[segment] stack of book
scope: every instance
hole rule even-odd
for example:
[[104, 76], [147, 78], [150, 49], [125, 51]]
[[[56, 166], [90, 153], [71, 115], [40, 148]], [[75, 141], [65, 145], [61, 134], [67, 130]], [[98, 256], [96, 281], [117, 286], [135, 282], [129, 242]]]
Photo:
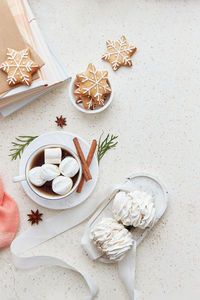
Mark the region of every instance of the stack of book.
[[61, 84], [69, 78], [69, 76], [62, 63], [60, 63], [56, 56], [47, 44], [42, 35], [27, 0], [1, 0], [0, 3], [0, 63], [6, 59], [6, 49], [11, 48], [17, 50], [21, 50], [28, 47], [31, 51], [31, 56], [35, 62], [42, 66], [33, 77], [33, 84], [29, 87], [19, 84], [13, 87], [10, 87], [7, 82], [7, 78], [5, 72], [0, 72], [0, 111], [3, 116], [7, 116], [19, 109]]

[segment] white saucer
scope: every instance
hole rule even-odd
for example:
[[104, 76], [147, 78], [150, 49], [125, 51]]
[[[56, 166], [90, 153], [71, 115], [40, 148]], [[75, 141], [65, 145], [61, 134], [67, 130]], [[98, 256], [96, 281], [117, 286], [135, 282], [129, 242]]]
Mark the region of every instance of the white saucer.
[[[37, 195], [33, 192], [29, 186], [26, 181], [21, 182], [23, 188], [27, 195], [35, 202], [41, 206], [51, 209], [60, 210], [64, 209], [71, 208], [78, 205], [87, 199], [93, 191], [97, 182], [98, 176], [98, 163], [96, 155], [94, 155], [90, 168], [92, 179], [86, 183], [86, 181], [84, 185], [81, 193], [74, 192], [70, 195], [62, 199], [54, 200], [47, 200]], [[31, 142], [31, 143], [24, 151], [21, 158], [19, 168], [19, 175], [23, 175], [25, 172], [25, 168], [27, 161], [31, 154], [39, 148], [39, 147], [51, 144], [59, 144], [68, 146], [72, 150], [76, 153], [76, 150], [73, 142], [73, 138], [77, 137], [80, 143], [83, 152], [86, 159], [88, 154], [90, 147], [83, 139], [73, 133], [56, 131], [41, 135], [37, 138]]]

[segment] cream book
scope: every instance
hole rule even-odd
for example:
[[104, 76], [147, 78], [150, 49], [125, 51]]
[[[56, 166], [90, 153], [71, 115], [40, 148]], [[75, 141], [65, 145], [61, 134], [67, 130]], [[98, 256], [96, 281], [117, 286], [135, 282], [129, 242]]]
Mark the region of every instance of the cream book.
[[[28, 40], [25, 40], [21, 33], [19, 28], [16, 24], [15, 18], [12, 13], [6, 0], [0, 0], [0, 37], [1, 41], [0, 46], [0, 63], [3, 63], [7, 59], [6, 52], [6, 48], [12, 48], [17, 50], [21, 50], [29, 47], [31, 51], [31, 57], [38, 65], [43, 66], [44, 62], [43, 61], [29, 42]], [[1, 104], [5, 102], [5, 99], [1, 99], [9, 95], [9, 92], [16, 94], [23, 91], [20, 85], [17, 85], [13, 87], [9, 87], [7, 80], [7, 73], [0, 71], [0, 102]], [[36, 87], [44, 85], [43, 80], [45, 80], [41, 77], [40, 72], [36, 72], [33, 76], [34, 85], [29, 88], [33, 89]], [[22, 20], [19, 17], [18, 20]]]
[[0, 111], [3, 116], [7, 116], [12, 113], [33, 101], [42, 95], [50, 91], [58, 86], [64, 82], [70, 77], [65, 69], [64, 65], [60, 62], [52, 50], [47, 44], [42, 35], [35, 18], [27, 1], [28, 0], [7, 0], [8, 4], [17, 24], [18, 28], [26, 43], [30, 45], [38, 55], [43, 62], [45, 63], [38, 74], [38, 78], [34, 80], [30, 88], [21, 85], [14, 89], [12, 89], [2, 95], [0, 99]]

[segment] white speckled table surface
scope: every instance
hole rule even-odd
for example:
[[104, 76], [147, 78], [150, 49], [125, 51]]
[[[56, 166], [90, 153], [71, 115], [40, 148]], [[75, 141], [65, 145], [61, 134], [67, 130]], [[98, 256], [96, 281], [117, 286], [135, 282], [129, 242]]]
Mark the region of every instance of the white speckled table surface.
[[[1, 126], [0, 135], [0, 150], [1, 164], [0, 173], [7, 191], [12, 195], [19, 205], [21, 221], [19, 234], [30, 227], [25, 215], [31, 210], [39, 207], [25, 195], [20, 184], [12, 184], [12, 177], [18, 173], [19, 161], [11, 161], [8, 155], [11, 142], [17, 135], [36, 135], [56, 130], [55, 117], [61, 114], [67, 117], [67, 126], [62, 130], [75, 132], [89, 142], [94, 138], [98, 138], [102, 131], [119, 135], [119, 144], [115, 150], [109, 152], [101, 162], [99, 179], [97, 190], [114, 183], [118, 183], [126, 176], [133, 172], [148, 172], [160, 178], [165, 184], [169, 192], [169, 206], [163, 218], [140, 246], [137, 253], [136, 288], [143, 292], [142, 300], [167, 299], [188, 299], [180, 295], [188, 295], [190, 290], [194, 299], [199, 299], [200, 255], [199, 251], [200, 243], [199, 199], [200, 141], [199, 129], [200, 125], [199, 79], [200, 61], [199, 51], [200, 47], [199, 30], [200, 23], [199, 12], [199, 2], [195, 0], [165, 0], [161, 1], [129, 0], [81, 0], [77, 1], [69, 0], [31, 0], [30, 3], [43, 32], [70, 72], [76, 73], [85, 69], [88, 62], [95, 60], [104, 52], [106, 39], [116, 39], [123, 33], [139, 49], [133, 57], [133, 68], [123, 68], [114, 73], [108, 63], [102, 62], [97, 66], [108, 69], [115, 91], [112, 105], [104, 113], [94, 116], [89, 116], [77, 111], [69, 101], [68, 92], [69, 82], [16, 113], [5, 119], [0, 117]], [[57, 268], [44, 268], [23, 272], [12, 267], [9, 249], [0, 250], [0, 299], [41, 300], [65, 299], [70, 300], [83, 299], [88, 293], [87, 287], [77, 274]], [[97, 300], [127, 300], [127, 294], [119, 279], [116, 266], [92, 262], [80, 246], [80, 240], [84, 230], [83, 224], [63, 234], [32, 250], [32, 254], [43, 254], [57, 256], [88, 272], [91, 277], [95, 279], [101, 288]], [[57, 214], [47, 209], [41, 208], [45, 218]]]

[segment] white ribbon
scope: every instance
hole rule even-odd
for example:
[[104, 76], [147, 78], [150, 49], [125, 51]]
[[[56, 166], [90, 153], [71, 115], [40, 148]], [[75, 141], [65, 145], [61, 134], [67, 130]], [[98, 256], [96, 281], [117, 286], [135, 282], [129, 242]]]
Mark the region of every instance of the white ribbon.
[[[125, 183], [124, 185], [117, 186], [107, 189], [100, 193], [96, 194], [97, 196], [92, 196], [80, 205], [70, 209], [65, 210], [53, 217], [45, 220], [36, 227], [32, 227], [16, 238], [12, 243], [10, 247], [13, 259], [13, 262], [16, 267], [20, 269], [29, 269], [44, 266], [59, 266], [76, 272], [80, 274], [88, 285], [91, 294], [85, 299], [89, 300], [93, 300], [97, 294], [99, 289], [97, 285], [88, 275], [68, 264], [64, 261], [55, 257], [47, 256], [38, 256], [26, 257], [20, 256], [26, 251], [33, 248], [50, 239], [76, 226], [81, 223], [94, 213], [97, 210], [97, 211], [91, 218], [88, 223], [82, 240], [82, 244], [93, 260], [97, 259], [101, 257], [97, 251], [88, 240], [88, 231], [90, 230], [89, 226], [99, 213], [102, 208], [97, 209], [102, 202], [106, 203], [109, 199], [113, 192], [120, 188], [128, 187]], [[118, 263], [119, 276], [127, 290], [130, 300], [139, 300], [140, 293], [134, 289], [136, 256], [136, 246], [137, 242], [135, 241], [133, 246], [124, 259]]]
[[[134, 241], [132, 248], [128, 252], [124, 258], [118, 262], [118, 270], [119, 276], [126, 288], [129, 296], [129, 300], [139, 300], [141, 293], [134, 289], [135, 283], [135, 277], [136, 255], [136, 248], [139, 241]], [[107, 197], [99, 208], [95, 213], [89, 220], [82, 238], [81, 243], [84, 248], [89, 255], [92, 260], [99, 260], [108, 263], [108, 261], [101, 258], [102, 255], [90, 240], [89, 236], [92, 224], [98, 217], [102, 212], [109, 202], [112, 197], [112, 195], [116, 193], [119, 189], [125, 190], [130, 188], [130, 182], [124, 182], [126, 183], [113, 187], [107, 195]]]
[[124, 259], [118, 262], [118, 270], [120, 279], [121, 279], [125, 286], [127, 290], [129, 297], [130, 300], [139, 300], [141, 293], [138, 291], [134, 289], [135, 283], [135, 277], [136, 257], [136, 246], [137, 244], [135, 240], [134, 243], [132, 247], [125, 257], [124, 258]]
[[90, 291], [90, 295], [86, 300], [92, 300], [96, 296], [98, 292], [98, 288], [95, 282], [91, 278], [81, 271], [68, 264], [64, 261], [55, 257], [47, 256], [42, 256], [22, 257], [21, 255], [26, 251], [72, 228], [83, 222], [85, 220], [96, 210], [99, 205], [105, 198], [108, 192], [106, 189], [104, 192], [94, 197], [92, 196], [87, 200], [80, 205], [76, 207], [63, 211], [55, 216], [46, 220], [41, 223], [36, 227], [32, 227], [22, 234], [14, 239], [10, 247], [13, 259], [13, 262], [16, 267], [20, 269], [28, 269], [35, 268], [41, 266], [59, 266], [76, 272], [80, 274], [86, 282], [88, 286]]

